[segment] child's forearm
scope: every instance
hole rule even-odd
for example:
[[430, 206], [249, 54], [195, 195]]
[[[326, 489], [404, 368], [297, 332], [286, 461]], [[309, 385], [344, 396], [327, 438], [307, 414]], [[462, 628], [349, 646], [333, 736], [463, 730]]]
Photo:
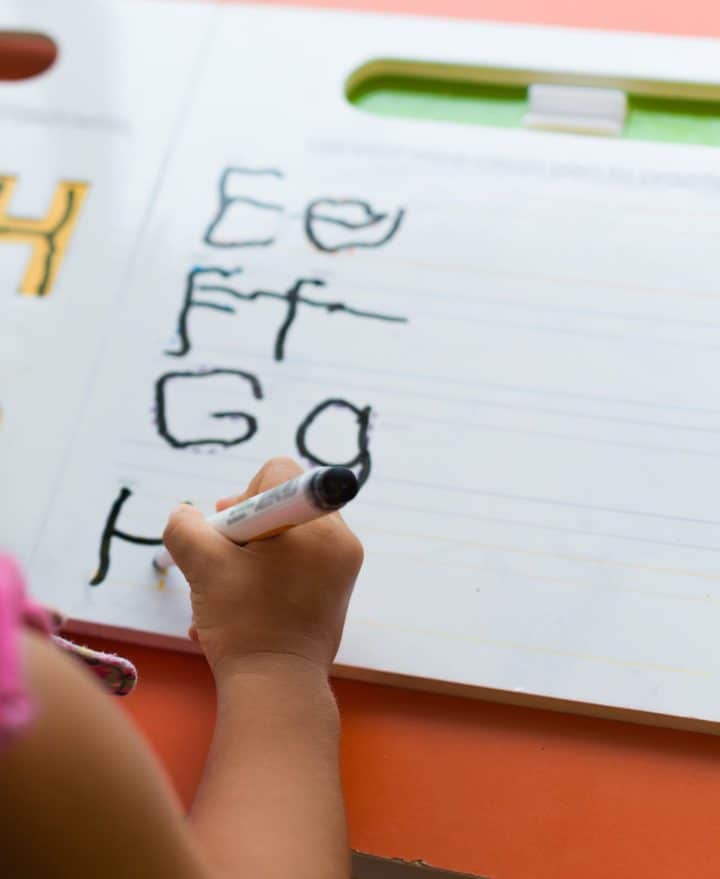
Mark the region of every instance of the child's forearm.
[[[163, 535], [165, 545], [190, 584], [193, 619], [192, 636], [198, 640], [215, 675], [218, 697], [218, 716], [213, 744], [191, 819], [201, 849], [214, 874], [251, 879], [346, 879], [349, 875], [349, 857], [338, 765], [339, 720], [326, 675], [337, 651], [352, 590], [363, 559], [363, 548], [337, 512], [263, 540], [239, 547], [217, 532], [195, 508], [186, 504], [173, 512]], [[245, 494], [217, 502], [218, 511], [282, 484], [304, 472], [296, 462], [282, 458], [270, 460], [251, 481]]]
[[204, 777], [190, 816], [200, 845], [210, 863], [221, 875], [277, 879], [345, 879], [349, 874], [349, 857], [338, 763], [339, 723], [336, 706], [323, 670], [306, 659], [273, 654], [243, 658], [225, 666], [217, 675], [218, 713], [215, 734]]

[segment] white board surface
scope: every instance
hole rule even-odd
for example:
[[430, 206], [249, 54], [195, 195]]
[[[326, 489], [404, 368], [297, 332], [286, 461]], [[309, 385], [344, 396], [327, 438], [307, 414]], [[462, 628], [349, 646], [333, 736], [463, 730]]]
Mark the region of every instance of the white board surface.
[[[720, 268], [714, 257], [720, 225], [720, 158], [714, 149], [376, 118], [349, 106], [342, 92], [347, 75], [370, 58], [391, 57], [717, 83], [716, 43], [284, 10], [184, 8], [188, 30], [203, 21], [211, 35], [176, 48], [202, 57], [178, 128], [156, 129], [169, 157], [162, 170], [142, 156], [137, 202], [153, 207], [127, 220], [127, 240], [108, 249], [131, 274], [76, 331], [64, 327], [66, 349], [87, 350], [82, 378], [60, 359], [51, 361], [58, 382], [74, 375], [78, 392], [42, 463], [54, 497], [25, 508], [17, 496], [39, 461], [32, 443], [12, 445], [11, 505], [2, 504], [0, 531], [29, 563], [35, 592], [85, 625], [123, 629], [133, 637], [182, 644], [190, 615], [185, 585], [177, 574], [160, 590], [149, 567], [153, 549], [112, 537], [105, 566], [98, 553], [113, 504], [120, 508], [115, 528], [136, 537], [158, 538], [169, 507], [186, 499], [209, 511], [215, 498], [242, 487], [266, 457], [282, 453], [341, 464], [359, 456], [365, 432], [371, 474], [346, 516], [365, 544], [367, 560], [353, 601], [338, 661], [349, 674], [401, 676], [435, 686], [451, 684], [692, 719], [720, 721], [719, 493], [720, 403], [715, 380], [720, 362]], [[92, 274], [106, 270], [92, 235], [109, 217], [79, 228], [61, 286], [35, 307], [83, 308]], [[2, 425], [22, 439], [41, 428], [37, 416], [22, 407]], [[179, 8], [141, 5], [114, 11], [174, 22]], [[144, 73], [167, 95], [186, 94], [154, 65]], [[75, 154], [87, 179], [115, 173], [114, 157], [100, 169]], [[6, 282], [4, 310], [16, 300]]]

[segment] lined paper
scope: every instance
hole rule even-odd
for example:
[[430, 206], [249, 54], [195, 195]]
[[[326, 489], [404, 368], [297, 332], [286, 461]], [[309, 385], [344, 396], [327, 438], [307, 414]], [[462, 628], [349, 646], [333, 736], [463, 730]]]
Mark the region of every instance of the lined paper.
[[[307, 463], [351, 463], [366, 481], [346, 516], [367, 547], [338, 662], [355, 673], [397, 675], [717, 721], [720, 528], [718, 485], [720, 401], [714, 387], [720, 347], [720, 269], [713, 257], [720, 220], [720, 159], [709, 149], [371, 118], [347, 106], [340, 92], [344, 76], [368, 57], [388, 55], [397, 41], [421, 58], [436, 52], [434, 24], [259, 10], [228, 10], [206, 59], [135, 258], [133, 274], [105, 342], [59, 491], [35, 546], [33, 573], [79, 622], [130, 630], [138, 637], [183, 639], [190, 618], [186, 585], [177, 571], [160, 583], [149, 564], [169, 509], [185, 500], [210, 513], [215, 499], [242, 488], [269, 455], [290, 454]], [[443, 24], [451, 61], [488, 42], [511, 63], [531, 42], [540, 61], [576, 41], [561, 33], [470, 26]], [[663, 41], [596, 37], [586, 57], [590, 66], [641, 45], [649, 72], [674, 73]], [[323, 58], [299, 36], [325, 34]], [[302, 77], [277, 77], [277, 58]], [[228, 87], [254, 78], [263, 88]]]

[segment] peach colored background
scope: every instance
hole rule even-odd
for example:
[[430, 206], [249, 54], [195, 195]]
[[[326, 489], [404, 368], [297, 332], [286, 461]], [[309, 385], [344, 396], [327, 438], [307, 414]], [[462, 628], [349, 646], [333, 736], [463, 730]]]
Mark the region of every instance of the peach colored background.
[[720, 5], [714, 0], [684, 0], [678, 3], [667, 0], [572, 0], [313, 0], [285, 0], [283, 5], [319, 8], [429, 15], [461, 18], [548, 24], [577, 27], [641, 31], [660, 33], [720, 36]]
[[[413, 859], [499, 879], [600, 879], [633, 877], [709, 879], [720, 876], [720, 738], [688, 734], [340, 681], [335, 686], [343, 717], [343, 770], [353, 847], [385, 855]], [[186, 805], [191, 801], [212, 731], [214, 705], [212, 681], [200, 658], [95, 640], [94, 644], [126, 653], [138, 663], [142, 678], [138, 693], [120, 703], [161, 759]], [[318, 0], [317, 6], [449, 15], [476, 18], [701, 35], [720, 35], [720, 3], [694, 0], [672, 5], [668, 0], [612, 0], [594, 4], [564, 0], [488, 0], [474, 3], [457, 0], [347, 0], [343, 3]]]

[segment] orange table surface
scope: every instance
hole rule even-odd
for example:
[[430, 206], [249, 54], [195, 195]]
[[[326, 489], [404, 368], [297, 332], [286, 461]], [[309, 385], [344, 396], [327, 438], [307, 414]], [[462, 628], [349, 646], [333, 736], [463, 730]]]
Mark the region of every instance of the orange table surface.
[[[334, 682], [343, 718], [342, 762], [352, 845], [360, 850], [409, 859], [500, 879], [601, 879], [636, 876], [656, 879], [720, 877], [720, 738], [407, 691], [349, 681]], [[121, 704], [163, 762], [184, 802], [189, 804], [201, 772], [213, 726], [214, 704], [212, 681], [202, 658], [96, 640], [95, 644], [130, 655], [141, 671], [139, 691]], [[348, 0], [344, 3], [318, 0], [316, 6], [699, 35], [720, 35], [720, 4], [715, 0], [688, 0], [678, 5], [662, 0], [607, 0], [593, 5], [572, 0]]]

